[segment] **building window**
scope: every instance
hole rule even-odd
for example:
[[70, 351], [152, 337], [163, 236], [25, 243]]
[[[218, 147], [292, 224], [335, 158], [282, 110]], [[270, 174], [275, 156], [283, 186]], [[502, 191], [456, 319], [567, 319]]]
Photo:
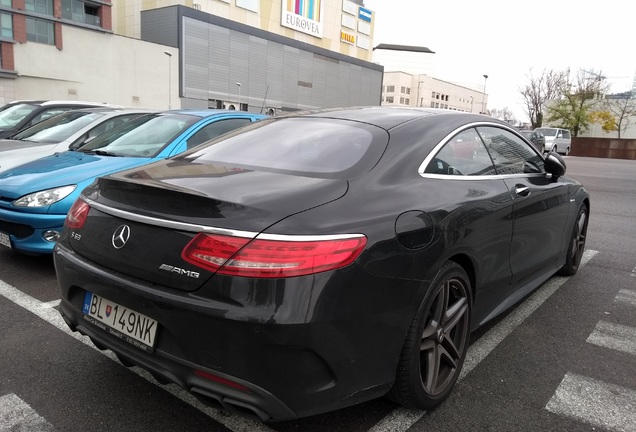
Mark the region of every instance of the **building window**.
[[404, 97], [400, 97], [400, 104], [404, 104]]
[[0, 36], [7, 38], [13, 39], [13, 31], [12, 14], [0, 13]]
[[54, 45], [54, 27], [53, 23], [28, 17], [26, 19], [27, 36], [27, 40], [32, 42], [36, 42], [45, 44]]
[[100, 26], [99, 11], [99, 6], [92, 5], [79, 0], [62, 0], [62, 17], [66, 19], [91, 25]]
[[393, 103], [394, 101], [394, 97], [390, 96], [392, 97], [386, 97], [386, 103]]
[[409, 87], [407, 87], [406, 90], [406, 94], [410, 94], [410, 92], [411, 88]]
[[405, 99], [405, 104], [408, 105], [410, 105], [410, 99], [408, 98]]
[[49, 15], [53, 16], [53, 0], [25, 0], [25, 10], [42, 14]]
[[12, 0], [0, 0], [0, 5], [3, 6], [10, 8], [12, 8]]
[[389, 86], [387, 86], [387, 93], [391, 93], [395, 92], [395, 86], [393, 85]]
[[406, 92], [406, 88], [405, 86], [401, 86], [401, 93], [405, 93]]

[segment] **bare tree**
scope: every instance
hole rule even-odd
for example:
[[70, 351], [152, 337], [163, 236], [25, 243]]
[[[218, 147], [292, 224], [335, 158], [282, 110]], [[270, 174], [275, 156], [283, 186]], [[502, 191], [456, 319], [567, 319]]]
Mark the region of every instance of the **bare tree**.
[[553, 99], [557, 99], [560, 95], [560, 92], [566, 82], [569, 74], [569, 70], [561, 71], [549, 70], [545, 70], [538, 76], [534, 76], [531, 68], [528, 76], [529, 82], [524, 87], [518, 88], [525, 101], [525, 106], [524, 110], [528, 116], [533, 129], [542, 126], [543, 120], [543, 112], [546, 107], [546, 102]]
[[615, 97], [606, 98], [604, 101], [604, 107], [614, 118], [616, 125], [617, 136], [620, 140], [622, 134], [627, 129], [636, 113], [636, 96], [632, 90], [618, 95], [612, 95]]
[[513, 125], [516, 123], [516, 119], [512, 111], [507, 107], [500, 109], [494, 108], [488, 111], [488, 115]]
[[561, 96], [558, 100], [548, 106], [548, 116], [547, 121], [554, 123], [558, 126], [569, 129], [574, 137], [578, 136], [580, 132], [585, 131], [589, 126], [590, 120], [589, 116], [592, 111], [593, 106], [602, 98], [609, 88], [609, 85], [601, 72], [588, 71], [580, 69], [574, 76], [562, 84], [560, 91]]

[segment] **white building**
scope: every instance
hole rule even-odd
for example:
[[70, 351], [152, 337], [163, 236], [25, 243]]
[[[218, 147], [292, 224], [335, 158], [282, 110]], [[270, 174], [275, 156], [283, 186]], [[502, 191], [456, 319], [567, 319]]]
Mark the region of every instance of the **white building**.
[[382, 105], [388, 105], [441, 108], [465, 112], [478, 113], [486, 112], [487, 108], [488, 96], [483, 92], [441, 80], [427, 75], [402, 72], [390, 72], [384, 72], [384, 79], [382, 89]]

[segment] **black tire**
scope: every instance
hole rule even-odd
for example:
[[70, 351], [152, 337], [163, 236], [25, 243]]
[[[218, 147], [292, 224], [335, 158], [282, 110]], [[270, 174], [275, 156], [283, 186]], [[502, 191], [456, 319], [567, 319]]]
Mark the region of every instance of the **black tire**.
[[571, 276], [577, 273], [585, 247], [587, 228], [588, 227], [589, 213], [586, 205], [582, 205], [577, 215], [572, 232], [567, 252], [566, 253], [566, 261], [562, 268], [558, 272], [559, 275], [566, 276]]
[[570, 147], [567, 147], [564, 154], [565, 156], [569, 155], [570, 151]]
[[555, 145], [554, 144], [551, 151], [555, 153], [558, 153], [558, 147]]
[[424, 410], [432, 409], [442, 403], [452, 390], [456, 382], [465, 358], [469, 342], [472, 307], [472, 296], [469, 278], [463, 268], [457, 264], [449, 261], [443, 265], [431, 286], [431, 291], [422, 304], [411, 325], [399, 360], [395, 383], [389, 395], [391, 399], [407, 407]]

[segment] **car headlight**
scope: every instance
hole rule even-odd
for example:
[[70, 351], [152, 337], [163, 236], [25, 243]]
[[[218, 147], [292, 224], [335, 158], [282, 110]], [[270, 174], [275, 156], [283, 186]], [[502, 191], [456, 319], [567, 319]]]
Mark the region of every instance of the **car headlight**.
[[22, 197], [13, 202], [13, 206], [28, 207], [39, 207], [48, 206], [57, 202], [63, 199], [72, 193], [76, 189], [77, 185], [69, 185], [36, 192]]

